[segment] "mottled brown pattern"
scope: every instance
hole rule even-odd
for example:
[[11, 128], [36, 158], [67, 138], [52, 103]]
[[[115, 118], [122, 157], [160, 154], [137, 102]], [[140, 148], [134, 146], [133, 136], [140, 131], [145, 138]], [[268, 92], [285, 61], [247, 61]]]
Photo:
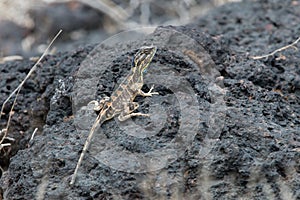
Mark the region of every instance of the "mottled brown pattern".
[[109, 99], [101, 100], [100, 102], [92, 101], [92, 103], [95, 103], [95, 110], [100, 111], [100, 112], [93, 125], [91, 129], [88, 137], [86, 141], [82, 152], [79, 159], [70, 184], [74, 184], [77, 172], [82, 162], [84, 156], [88, 148], [91, 141], [96, 128], [101, 125], [105, 121], [117, 116], [120, 121], [124, 121], [133, 116], [148, 116], [148, 114], [140, 113], [134, 113], [132, 112], [138, 108], [138, 104], [133, 101], [137, 95], [147, 96], [151, 96], [153, 94], [159, 94], [155, 92], [151, 92], [153, 88], [147, 93], [142, 92], [141, 89], [143, 85], [143, 74], [144, 70], [148, 67], [152, 59], [156, 52], [157, 48], [154, 46], [147, 47], [143, 47], [135, 54], [134, 59], [134, 65], [131, 72], [115, 91], [114, 91]]

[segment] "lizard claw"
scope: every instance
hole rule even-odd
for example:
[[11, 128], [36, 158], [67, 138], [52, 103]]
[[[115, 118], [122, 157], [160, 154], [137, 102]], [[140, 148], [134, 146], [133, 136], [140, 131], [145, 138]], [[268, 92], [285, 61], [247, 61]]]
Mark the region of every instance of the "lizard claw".
[[152, 92], [152, 91], [154, 88], [153, 84], [150, 89], [147, 93], [145, 93], [141, 90], [139, 90], [138, 94], [145, 97], [151, 96], [156, 94], [160, 94], [157, 92]]
[[157, 92], [152, 92], [154, 88], [154, 85], [152, 85], [150, 89], [146, 94], [150, 94], [148, 95], [151, 96], [155, 94], [160, 94]]
[[154, 85], [152, 85], [148, 93], [151, 93], [154, 88]]

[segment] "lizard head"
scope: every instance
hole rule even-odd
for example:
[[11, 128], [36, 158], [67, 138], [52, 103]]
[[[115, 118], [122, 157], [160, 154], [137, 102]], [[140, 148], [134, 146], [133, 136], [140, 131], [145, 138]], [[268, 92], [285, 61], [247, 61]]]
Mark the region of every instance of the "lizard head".
[[144, 72], [152, 60], [156, 52], [157, 48], [158, 47], [152, 46], [143, 46], [145, 47], [141, 47], [137, 53], [135, 55], [133, 59], [134, 64], [134, 68], [135, 66], [140, 73]]

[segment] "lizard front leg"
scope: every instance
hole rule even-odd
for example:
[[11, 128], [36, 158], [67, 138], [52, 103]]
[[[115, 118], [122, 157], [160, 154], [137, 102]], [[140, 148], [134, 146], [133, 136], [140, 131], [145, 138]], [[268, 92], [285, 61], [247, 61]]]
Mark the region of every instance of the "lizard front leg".
[[150, 89], [147, 93], [144, 92], [140, 89], [139, 89], [137, 94], [145, 97], [151, 96], [156, 94], [160, 94], [157, 92], [152, 92], [152, 91], [154, 88], [153, 84]]

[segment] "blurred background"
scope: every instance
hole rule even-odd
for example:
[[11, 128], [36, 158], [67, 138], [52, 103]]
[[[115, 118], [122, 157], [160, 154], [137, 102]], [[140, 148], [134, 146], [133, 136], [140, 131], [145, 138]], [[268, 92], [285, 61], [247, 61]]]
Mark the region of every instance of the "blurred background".
[[[223, 5], [223, 4], [241, 0], [166, 0], [162, 1], [156, 0], [28, 0], [24, 1], [20, 0], [0, 0], [0, 60], [8, 56], [15, 59], [40, 55], [45, 49], [49, 42], [60, 29], [64, 30], [54, 45], [57, 51], [69, 51], [83, 45], [99, 43], [110, 36], [119, 32], [144, 26], [173, 25], [180, 25], [190, 23], [195, 19], [205, 14], [211, 9]], [[54, 48], [51, 52], [55, 52]]]

